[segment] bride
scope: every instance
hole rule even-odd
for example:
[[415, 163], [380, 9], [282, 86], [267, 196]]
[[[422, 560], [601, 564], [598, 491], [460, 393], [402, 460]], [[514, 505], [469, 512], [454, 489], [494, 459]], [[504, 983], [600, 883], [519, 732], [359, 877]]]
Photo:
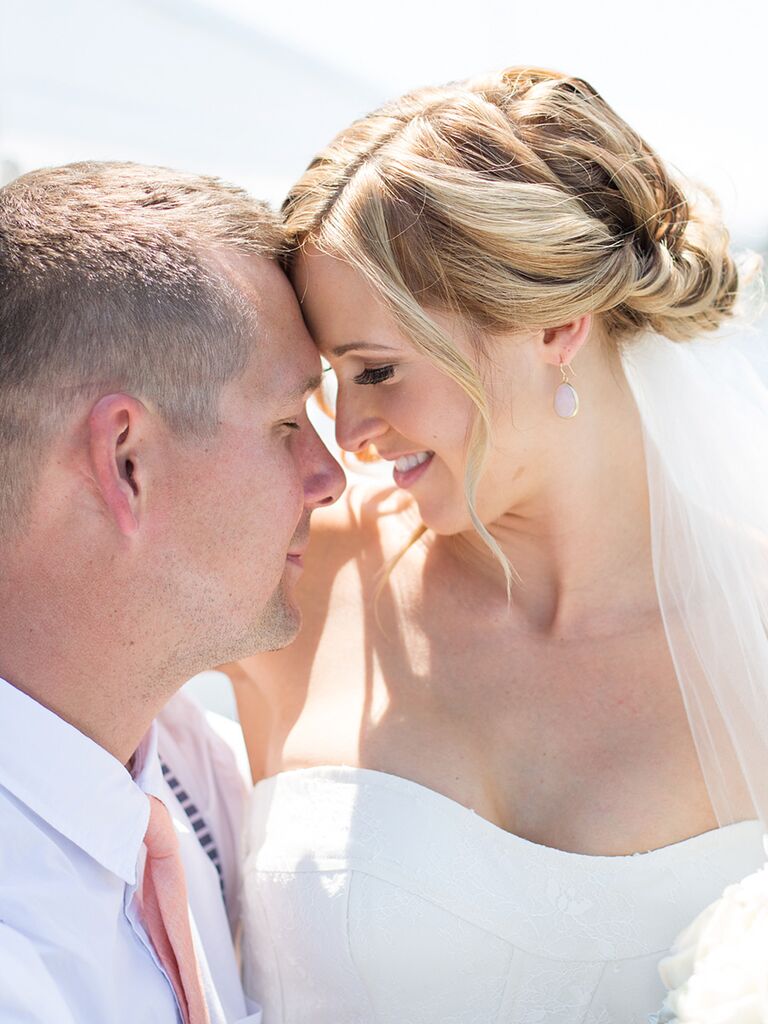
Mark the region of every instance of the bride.
[[338, 506], [316, 512], [299, 595], [305, 627], [293, 647], [242, 662], [235, 685], [256, 784], [250, 803], [244, 885], [245, 990], [264, 1005], [265, 1024], [622, 1022], [645, 1021], [664, 998], [656, 967], [678, 931], [723, 889], [762, 864], [766, 795], [766, 451], [766, 394], [732, 340], [701, 341], [714, 328], [728, 335], [739, 279], [716, 211], [677, 184], [654, 151], [582, 80], [540, 70], [512, 69], [482, 79], [412, 93], [350, 126], [315, 159], [285, 202], [290, 274], [313, 336], [337, 376], [336, 433], [342, 449], [392, 461], [394, 488], [353, 488]]

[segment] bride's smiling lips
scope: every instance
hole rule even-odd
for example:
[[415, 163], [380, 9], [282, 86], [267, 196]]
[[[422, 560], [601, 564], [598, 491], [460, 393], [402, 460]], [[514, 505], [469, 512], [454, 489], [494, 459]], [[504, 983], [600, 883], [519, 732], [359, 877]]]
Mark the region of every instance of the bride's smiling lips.
[[393, 453], [387, 454], [379, 453], [385, 460], [393, 462], [393, 478], [396, 485], [402, 488], [408, 488], [424, 475], [433, 460], [434, 452], [430, 451], [418, 451], [407, 453], [397, 454]]

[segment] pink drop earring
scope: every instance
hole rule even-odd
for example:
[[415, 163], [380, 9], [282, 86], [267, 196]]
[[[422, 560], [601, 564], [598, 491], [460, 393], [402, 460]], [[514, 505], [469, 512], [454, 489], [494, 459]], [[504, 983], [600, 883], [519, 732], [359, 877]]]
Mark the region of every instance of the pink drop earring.
[[554, 409], [557, 415], [562, 418], [572, 418], [576, 416], [579, 410], [579, 395], [569, 380], [568, 372], [573, 372], [570, 367], [560, 363], [560, 369], [562, 376], [562, 381], [556, 389], [554, 397]]

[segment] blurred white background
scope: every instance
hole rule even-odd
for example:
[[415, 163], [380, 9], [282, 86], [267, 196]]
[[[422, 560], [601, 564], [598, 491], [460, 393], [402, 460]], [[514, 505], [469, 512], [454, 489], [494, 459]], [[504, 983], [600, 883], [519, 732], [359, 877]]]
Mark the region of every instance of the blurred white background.
[[768, 203], [764, 196], [768, 162], [768, 90], [765, 72], [768, 7], [764, 0], [645, 0], [641, 3], [558, 0], [536, 3], [511, 0], [443, 0], [442, 4], [392, 0], [384, 4], [363, 4], [345, 0], [269, 2], [262, 0], [0, 0], [0, 157], [4, 177], [36, 165], [88, 157], [133, 159], [219, 173], [277, 202], [314, 153], [345, 123], [399, 92], [521, 62], [552, 67], [585, 76], [666, 158], [719, 193], [737, 241], [757, 248], [768, 244]]
[[[582, 75], [674, 165], [719, 194], [738, 246], [768, 249], [768, 90], [765, 73], [768, 7], [764, 0], [644, 0], [640, 3], [557, 0], [537, 3], [494, 0], [443, 0], [441, 4], [398, 0], [368, 5], [345, 0], [274, 2], [259, 0], [0, 0], [0, 184], [31, 167], [80, 159], [126, 159], [171, 165], [226, 176], [276, 204], [316, 151], [343, 125], [400, 92], [515, 64], [534, 64]], [[230, 714], [233, 708], [224, 679], [208, 674], [193, 684], [207, 704]]]

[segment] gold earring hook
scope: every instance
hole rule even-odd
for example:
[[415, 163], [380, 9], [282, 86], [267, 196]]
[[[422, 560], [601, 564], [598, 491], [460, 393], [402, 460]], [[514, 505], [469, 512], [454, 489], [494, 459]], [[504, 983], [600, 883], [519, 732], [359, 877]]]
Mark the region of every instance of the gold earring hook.
[[559, 366], [561, 372], [562, 378], [562, 383], [570, 383], [569, 374], [575, 377], [576, 376], [575, 372], [569, 364], [564, 363], [562, 360]]

